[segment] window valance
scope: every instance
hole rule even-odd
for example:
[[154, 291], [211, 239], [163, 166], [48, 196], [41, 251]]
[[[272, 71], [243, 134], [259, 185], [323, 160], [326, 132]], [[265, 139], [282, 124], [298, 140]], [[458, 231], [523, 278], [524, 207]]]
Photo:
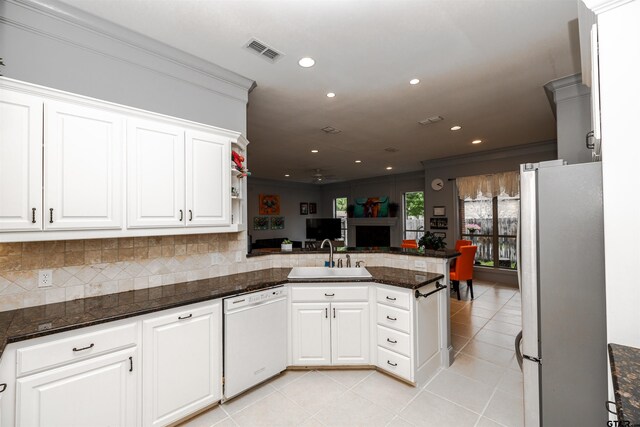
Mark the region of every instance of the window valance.
[[468, 199], [475, 199], [479, 197], [484, 197], [491, 198], [498, 195], [505, 194], [510, 197], [514, 197], [519, 195], [519, 172], [515, 171], [511, 171], [489, 175], [483, 175], [463, 177], [456, 178], [458, 193], [459, 198], [463, 200]]

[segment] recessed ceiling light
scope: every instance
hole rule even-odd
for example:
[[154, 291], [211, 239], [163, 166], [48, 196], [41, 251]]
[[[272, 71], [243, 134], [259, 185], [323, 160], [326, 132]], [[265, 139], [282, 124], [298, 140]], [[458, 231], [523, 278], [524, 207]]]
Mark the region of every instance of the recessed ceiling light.
[[409, 81], [411, 82], [409, 82], [411, 85], [415, 85], [419, 83], [420, 81], [419, 79], [415, 78]]
[[472, 144], [479, 144], [483, 141], [482, 140], [478, 140], [480, 139], [472, 141]]
[[387, 165], [386, 170], [392, 170], [393, 169], [392, 166], [388, 166]]
[[330, 98], [332, 98], [336, 96], [336, 94], [332, 92], [328, 92], [326, 96]]
[[456, 131], [461, 129], [461, 126], [457, 125], [454, 126], [450, 128], [452, 132], [453, 131]]
[[288, 174], [283, 175], [286, 177], [290, 177], [290, 175]]
[[316, 149], [314, 149], [310, 151], [312, 152], [310, 153], [317, 153], [320, 151]]
[[360, 160], [355, 160], [355, 163], [362, 163], [362, 161]]
[[315, 60], [309, 57], [305, 57], [301, 59], [298, 62], [301, 67], [306, 68], [312, 67], [315, 63]]

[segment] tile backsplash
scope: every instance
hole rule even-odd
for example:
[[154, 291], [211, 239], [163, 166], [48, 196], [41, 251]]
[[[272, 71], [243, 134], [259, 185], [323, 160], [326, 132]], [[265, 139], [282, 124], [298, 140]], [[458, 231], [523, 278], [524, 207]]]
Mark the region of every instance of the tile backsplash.
[[[278, 254], [246, 258], [246, 232], [240, 233], [188, 235], [39, 242], [11, 243], [0, 243], [0, 312], [14, 309], [152, 287], [269, 268], [304, 266], [323, 266], [328, 254], [322, 253]], [[352, 255], [352, 260], [364, 261], [366, 266], [382, 266], [443, 273], [442, 260], [378, 253]], [[52, 287], [38, 289], [38, 271], [49, 268], [53, 273]], [[336, 254], [335, 259], [341, 258], [341, 254]]]
[[[0, 311], [124, 291], [242, 272], [263, 268], [263, 262], [246, 262], [246, 233], [181, 235], [169, 236], [14, 243], [0, 243]], [[38, 270], [51, 269], [53, 273], [52, 288], [38, 288]]]

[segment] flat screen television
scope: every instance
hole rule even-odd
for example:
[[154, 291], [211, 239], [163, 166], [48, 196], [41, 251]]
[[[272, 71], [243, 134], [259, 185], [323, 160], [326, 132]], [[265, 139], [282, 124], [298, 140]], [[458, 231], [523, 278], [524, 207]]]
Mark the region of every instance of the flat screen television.
[[316, 240], [318, 241], [326, 239], [334, 240], [340, 238], [341, 238], [341, 220], [338, 218], [308, 218], [306, 221], [306, 239], [311, 240]]

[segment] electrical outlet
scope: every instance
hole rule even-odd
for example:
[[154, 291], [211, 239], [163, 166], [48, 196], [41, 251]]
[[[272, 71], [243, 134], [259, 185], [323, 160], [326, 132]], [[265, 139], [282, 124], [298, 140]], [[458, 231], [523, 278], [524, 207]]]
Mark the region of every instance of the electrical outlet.
[[52, 270], [41, 270], [39, 271], [38, 280], [38, 287], [41, 288], [47, 288], [52, 286], [53, 279], [52, 274], [53, 274]]
[[415, 268], [419, 268], [426, 269], [426, 262], [421, 260], [416, 260], [414, 264]]

